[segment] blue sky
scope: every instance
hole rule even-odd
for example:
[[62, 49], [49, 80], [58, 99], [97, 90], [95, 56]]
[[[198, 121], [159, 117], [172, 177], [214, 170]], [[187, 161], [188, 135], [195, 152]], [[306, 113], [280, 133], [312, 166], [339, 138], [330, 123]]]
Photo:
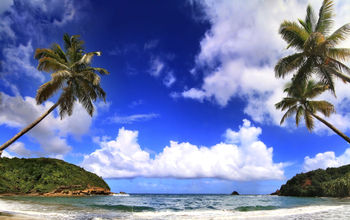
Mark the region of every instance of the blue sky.
[[[283, 97], [283, 86], [289, 79], [275, 79], [273, 68], [279, 58], [294, 51], [288, 50], [278, 34], [279, 24], [284, 20], [294, 20], [305, 17], [305, 9], [309, 2], [317, 11], [321, 1], [222, 1], [206, 0], [160, 1], [98, 1], [38, 0], [32, 1], [6, 0], [0, 2], [0, 95], [0, 143], [6, 141], [41, 114], [57, 100], [57, 95], [42, 105], [36, 105], [34, 98], [37, 88], [50, 78], [48, 74], [36, 70], [37, 61], [32, 57], [36, 48], [46, 48], [55, 42], [62, 44], [63, 33], [79, 34], [86, 43], [86, 51], [102, 51], [102, 56], [94, 58], [92, 65], [107, 68], [111, 74], [102, 78], [102, 86], [107, 93], [107, 103], [95, 102], [96, 114], [91, 118], [79, 104], [75, 105], [74, 115], [61, 121], [56, 112], [49, 116], [38, 126], [5, 151], [7, 156], [28, 157], [42, 156], [60, 158], [83, 167], [105, 178], [114, 191], [148, 193], [229, 193], [234, 190], [244, 193], [269, 193], [275, 190], [289, 178], [297, 173], [314, 169], [350, 163], [350, 149], [348, 144], [321, 124], [317, 124], [314, 133], [309, 133], [303, 124], [297, 129], [291, 120], [281, 127], [279, 123], [282, 113], [274, 109], [274, 104]], [[328, 118], [330, 122], [348, 135], [350, 128], [350, 114], [346, 111], [350, 98], [347, 85], [337, 81], [337, 100], [328, 93], [321, 96], [336, 105], [337, 113]], [[336, 19], [335, 28], [350, 21], [350, 16], [347, 12], [350, 6], [347, 1], [337, 1], [335, 5]], [[350, 41], [344, 41], [344, 47], [350, 47]]]

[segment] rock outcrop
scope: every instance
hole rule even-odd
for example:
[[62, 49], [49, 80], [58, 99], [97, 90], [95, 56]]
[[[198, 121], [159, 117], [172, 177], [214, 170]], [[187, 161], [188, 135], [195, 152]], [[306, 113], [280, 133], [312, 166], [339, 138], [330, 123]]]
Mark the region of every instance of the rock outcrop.
[[236, 191], [234, 191], [230, 194], [233, 195], [238, 195], [240, 194]]

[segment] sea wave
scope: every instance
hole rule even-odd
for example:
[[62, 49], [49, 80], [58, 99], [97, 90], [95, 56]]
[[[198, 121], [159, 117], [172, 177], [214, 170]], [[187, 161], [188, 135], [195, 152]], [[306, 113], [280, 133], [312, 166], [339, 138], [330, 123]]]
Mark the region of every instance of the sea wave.
[[345, 208], [344, 206], [325, 206], [310, 206], [294, 208], [283, 209], [265, 210], [261, 210], [246, 212], [227, 210], [217, 210], [209, 211], [211, 210], [195, 211], [184, 211], [174, 212], [170, 211], [150, 212], [133, 213], [130, 219], [140, 219], [144, 220], [153, 219], [194, 219], [192, 220], [201, 219], [218, 219], [222, 220], [241, 219], [305, 219], [346, 219], [346, 217], [349, 217], [349, 212], [344, 212], [345, 209], [349, 209], [349, 206]]
[[97, 208], [105, 209], [110, 210], [114, 210], [126, 212], [134, 212], [151, 211], [155, 211], [155, 209], [151, 207], [145, 206], [136, 206], [118, 205], [90, 205], [90, 207]]

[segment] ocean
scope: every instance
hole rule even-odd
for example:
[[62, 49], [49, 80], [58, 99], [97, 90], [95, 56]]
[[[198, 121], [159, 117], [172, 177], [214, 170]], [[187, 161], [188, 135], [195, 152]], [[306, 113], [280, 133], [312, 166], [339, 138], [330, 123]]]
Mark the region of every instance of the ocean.
[[223, 195], [193, 195], [185, 194], [181, 195], [167, 194], [132, 194], [129, 196], [100, 196], [78, 197], [25, 197], [21, 196], [5, 197], [0, 197], [0, 212], [23, 215], [27, 216], [34, 219], [79, 219], [84, 220], [89, 219], [93, 220], [102, 219], [157, 219], [161, 220], [166, 219], [309, 219], [350, 219], [350, 199], [324, 198], [314, 198], [284, 197], [265, 195], [241, 195], [237, 196]]

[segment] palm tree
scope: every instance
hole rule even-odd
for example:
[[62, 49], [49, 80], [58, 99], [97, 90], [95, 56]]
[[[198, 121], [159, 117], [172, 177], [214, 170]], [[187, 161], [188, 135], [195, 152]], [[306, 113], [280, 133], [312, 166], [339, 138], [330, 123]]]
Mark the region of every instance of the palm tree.
[[304, 117], [305, 123], [309, 131], [312, 131], [314, 127], [314, 118], [315, 118], [324, 124], [348, 142], [350, 143], [350, 138], [336, 128], [331, 124], [316, 114], [318, 112], [322, 113], [324, 116], [329, 117], [331, 113], [335, 112], [334, 106], [330, 103], [326, 101], [313, 101], [311, 100], [323, 92], [329, 89], [329, 86], [324, 84], [320, 82], [316, 83], [312, 80], [302, 82], [298, 87], [290, 87], [293, 85], [289, 84], [287, 85], [285, 91], [289, 95], [275, 105], [276, 109], [280, 109], [283, 111], [287, 110], [281, 120], [279, 124], [283, 124], [286, 118], [293, 116], [295, 113], [295, 117], [296, 125], [298, 126], [302, 117]]
[[334, 14], [333, 13], [333, 0], [324, 0], [319, 12], [318, 21], [311, 6], [308, 6], [305, 20], [298, 19], [298, 22], [284, 21], [280, 26], [279, 32], [284, 40], [288, 43], [287, 49], [291, 47], [295, 49], [298, 52], [280, 59], [275, 67], [275, 71], [276, 77], [284, 77], [291, 72], [295, 72], [295, 75], [293, 85], [297, 85], [299, 83], [308, 79], [312, 74], [316, 74], [323, 83], [329, 86], [329, 88], [335, 96], [334, 81], [334, 77], [337, 77], [341, 79], [345, 82], [350, 82], [350, 77], [343, 73], [350, 74], [350, 68], [343, 63], [350, 57], [350, 48], [337, 48], [336, 46], [344, 40], [350, 32], [350, 23], [344, 25], [331, 34], [329, 34], [332, 27]]
[[93, 67], [90, 64], [94, 55], [100, 56], [102, 52], [91, 52], [85, 53], [84, 44], [78, 35], [69, 36], [68, 34], [63, 35], [64, 45], [64, 50], [57, 44], [53, 44], [50, 49], [36, 49], [34, 57], [38, 60], [38, 70], [51, 73], [51, 80], [41, 85], [37, 91], [36, 98], [37, 104], [41, 104], [47, 100], [55, 94], [61, 89], [63, 89], [56, 103], [51, 107], [47, 111], [31, 124], [26, 127], [12, 138], [1, 146], [0, 147], [0, 158], [2, 151], [35, 126], [48, 115], [58, 106], [61, 119], [66, 115], [70, 116], [72, 114], [74, 105], [76, 101], [79, 101], [91, 117], [94, 112], [94, 107], [93, 102], [98, 98], [105, 100], [106, 93], [104, 91], [100, 86], [100, 76], [97, 74], [105, 75], [110, 73], [106, 69]]

